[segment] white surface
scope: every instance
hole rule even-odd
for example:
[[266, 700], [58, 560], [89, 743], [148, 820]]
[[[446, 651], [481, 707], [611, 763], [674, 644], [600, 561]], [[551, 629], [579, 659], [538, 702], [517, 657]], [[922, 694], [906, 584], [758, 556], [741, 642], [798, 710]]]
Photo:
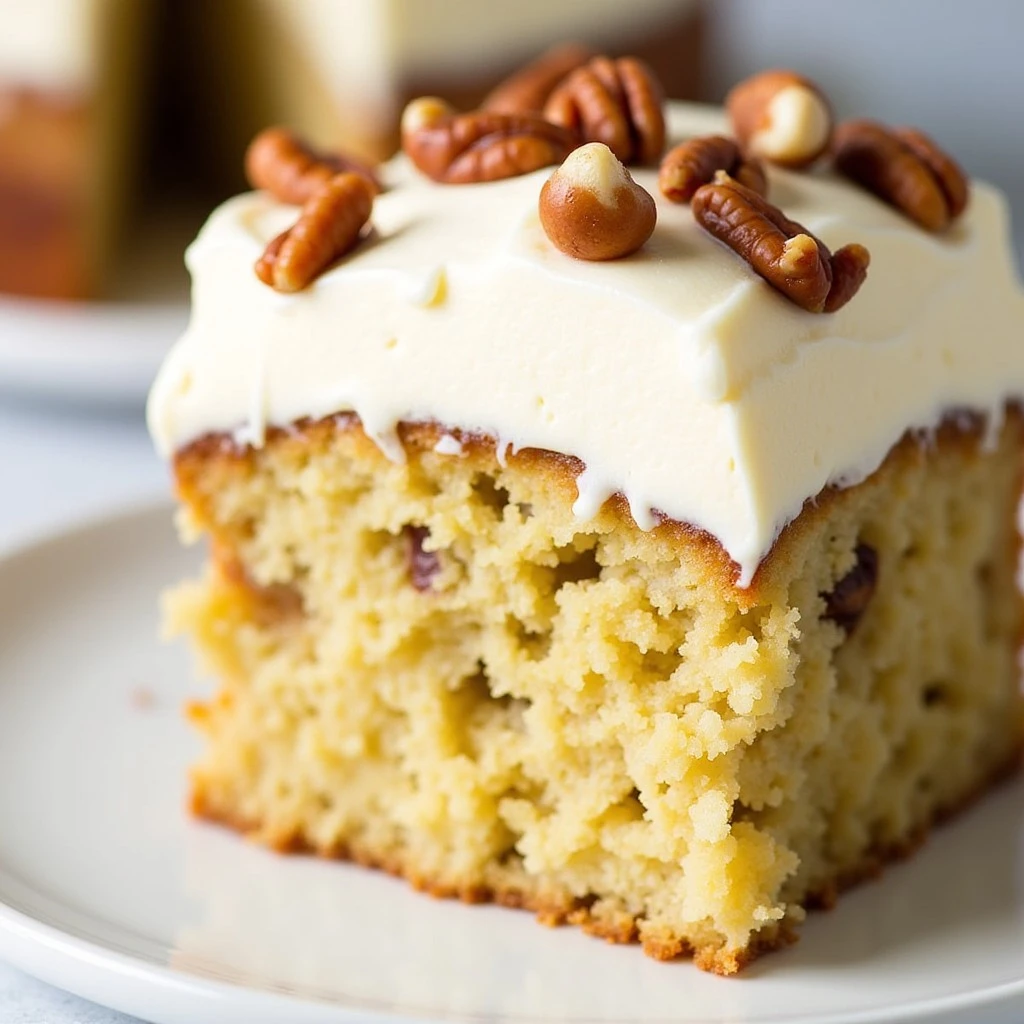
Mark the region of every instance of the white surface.
[[431, 900], [386, 877], [351, 866], [268, 854], [219, 829], [190, 822], [183, 812], [184, 770], [196, 747], [179, 714], [188, 672], [183, 650], [157, 645], [154, 593], [195, 564], [177, 548], [165, 506], [78, 530], [0, 561], [0, 742], [6, 775], [18, 783], [0, 788], [0, 954], [49, 981], [163, 1024], [245, 1021], [249, 1024], [297, 1024], [393, 1018], [404, 1020], [803, 1022], [940, 1020], [946, 1023], [1017, 1018], [1024, 1012], [1024, 782], [1008, 786], [935, 837], [913, 861], [848, 895], [834, 912], [812, 917], [798, 946], [757, 962], [742, 979], [711, 978], [683, 962], [667, 966], [644, 958], [637, 948], [612, 947], [574, 931], [541, 929], [526, 914]]
[[0, 390], [104, 405], [141, 405], [166, 351], [186, 326], [188, 310], [184, 302], [104, 302], [82, 303], [37, 302], [0, 296]]

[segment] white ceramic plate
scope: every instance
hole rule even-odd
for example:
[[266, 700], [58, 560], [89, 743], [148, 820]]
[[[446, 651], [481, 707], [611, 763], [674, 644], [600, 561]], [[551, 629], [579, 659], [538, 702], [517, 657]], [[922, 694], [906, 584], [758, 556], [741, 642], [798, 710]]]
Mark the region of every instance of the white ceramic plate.
[[0, 302], [0, 386], [5, 390], [38, 397], [104, 405], [141, 405], [166, 351], [185, 327], [188, 306], [179, 302], [121, 302], [67, 303], [32, 301], [1, 297]]
[[183, 651], [157, 640], [157, 590], [193, 569], [197, 558], [179, 553], [165, 507], [91, 525], [0, 558], [0, 955], [41, 978], [115, 1008], [164, 1024], [243, 1021], [247, 1024], [318, 1024], [353, 1020], [767, 1022], [794, 1024], [927, 1020], [948, 1022], [1020, 1021], [1024, 1012], [1024, 784], [1009, 785], [939, 833], [916, 858], [847, 896], [833, 913], [813, 915], [798, 946], [760, 961], [737, 980], [704, 976], [687, 963], [655, 964], [634, 948], [609, 946], [571, 930], [545, 930], [524, 913], [431, 900], [384, 876], [342, 864], [274, 856], [216, 828], [191, 822], [183, 811], [185, 769], [196, 747], [180, 716], [191, 670]]
[[109, 299], [92, 302], [36, 301], [0, 295], [0, 388], [4, 392], [93, 405], [141, 406], [164, 355], [185, 326], [188, 314], [188, 280], [181, 255], [202, 217], [190, 205], [172, 204], [148, 211], [125, 244], [112, 284], [113, 292]]

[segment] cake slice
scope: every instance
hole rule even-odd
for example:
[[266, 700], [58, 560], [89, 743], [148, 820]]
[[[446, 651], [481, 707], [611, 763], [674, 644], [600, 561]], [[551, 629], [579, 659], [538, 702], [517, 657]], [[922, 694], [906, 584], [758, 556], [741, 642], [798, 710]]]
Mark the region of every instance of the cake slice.
[[[150, 429], [174, 468], [186, 539], [210, 538], [207, 572], [169, 595], [168, 623], [191, 636], [219, 689], [190, 713], [207, 746], [191, 777], [193, 811], [282, 850], [305, 849], [387, 869], [434, 893], [520, 906], [665, 958], [693, 954], [699, 966], [725, 974], [791, 938], [806, 909], [913, 848], [929, 828], [1017, 766], [1021, 743], [1016, 511], [1021, 491], [1024, 303], [1008, 256], [1005, 203], [980, 183], [963, 212], [941, 191], [949, 224], [931, 233], [846, 151], [838, 170], [759, 168], [767, 201], [721, 172], [749, 180], [756, 140], [740, 150], [721, 111], [672, 103], [666, 145], [726, 136], [670, 165], [699, 171], [694, 206], [664, 197], [655, 166], [623, 172], [602, 147], [569, 157], [572, 199], [550, 185], [551, 167], [475, 185], [435, 183], [403, 156], [386, 166], [367, 238], [354, 217], [331, 265], [282, 295], [299, 246], [296, 208], [263, 191], [235, 198], [215, 213], [188, 254], [195, 287], [192, 324], [164, 365], [149, 402]], [[567, 256], [551, 216], [593, 256], [591, 231], [614, 230], [640, 188], [654, 199], [653, 235], [633, 254], [602, 261]], [[417, 133], [498, 128], [421, 105], [407, 120], [407, 151], [436, 178], [456, 174]], [[781, 255], [763, 265], [728, 232], [722, 245], [709, 212], [738, 205]], [[301, 213], [306, 235], [353, 182], [336, 178]], [[558, 132], [530, 121], [520, 154], [558, 146]], [[821, 294], [789, 289], [786, 267], [821, 276]]]

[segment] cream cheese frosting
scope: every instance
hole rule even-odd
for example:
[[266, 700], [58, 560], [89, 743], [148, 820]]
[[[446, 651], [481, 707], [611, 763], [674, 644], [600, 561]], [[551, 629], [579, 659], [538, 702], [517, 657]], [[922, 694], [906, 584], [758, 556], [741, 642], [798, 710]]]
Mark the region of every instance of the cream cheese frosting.
[[[534, 447], [575, 455], [584, 462], [575, 513], [591, 517], [613, 492], [624, 493], [638, 526], [650, 528], [658, 512], [711, 532], [738, 566], [738, 585], [746, 587], [783, 526], [827, 484], [851, 484], [872, 473], [907, 429], [932, 429], [950, 410], [974, 409], [997, 425], [1007, 402], [1024, 395], [1024, 300], [1009, 253], [1007, 205], [996, 191], [976, 183], [967, 213], [945, 235], [929, 235], [859, 187], [830, 174], [770, 170], [771, 200], [833, 248], [856, 241], [871, 250], [871, 273], [858, 294], [836, 314], [811, 314], [790, 303], [696, 225], [688, 207], [670, 203], [658, 193], [655, 169], [632, 172], [658, 202], [658, 224], [648, 245], [629, 258], [606, 263], [579, 262], [555, 249], [540, 228], [536, 200], [550, 170], [484, 185], [434, 185], [399, 157], [383, 170], [388, 188], [373, 207], [374, 236], [300, 294], [282, 296], [258, 282], [252, 267], [268, 240], [295, 221], [296, 211], [261, 194], [240, 195], [215, 212], [187, 254], [193, 285], [192, 323], [168, 357], [151, 392], [148, 415], [151, 433], [165, 456], [209, 432], [230, 432], [238, 442], [260, 446], [268, 426], [353, 411], [390, 458], [403, 458], [395, 428], [400, 421], [428, 420], [496, 436], [501, 450]], [[725, 129], [720, 110], [672, 103], [671, 140]], [[437, 448], [457, 458], [456, 444]]]

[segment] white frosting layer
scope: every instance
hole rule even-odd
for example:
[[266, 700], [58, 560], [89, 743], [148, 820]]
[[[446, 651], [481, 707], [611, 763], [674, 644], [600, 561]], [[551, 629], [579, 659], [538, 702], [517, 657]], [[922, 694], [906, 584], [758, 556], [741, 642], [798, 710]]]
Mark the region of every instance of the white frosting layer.
[[[1024, 301], [1009, 257], [1006, 205], [995, 191], [977, 184], [967, 213], [946, 236], [931, 236], [853, 185], [829, 175], [771, 172], [771, 199], [829, 245], [862, 242], [873, 255], [869, 278], [857, 296], [835, 315], [809, 314], [784, 299], [696, 225], [688, 208], [662, 200], [653, 170], [633, 174], [658, 200], [659, 223], [650, 242], [635, 256], [609, 263], [578, 262], [553, 248], [539, 225], [536, 199], [549, 171], [486, 185], [434, 186], [399, 159], [386, 169], [390, 190], [377, 199], [373, 219], [378, 235], [297, 296], [281, 296], [260, 283], [251, 269], [266, 242], [296, 219], [296, 211], [255, 193], [233, 199], [214, 214], [187, 255], [195, 286], [192, 324], [167, 360], [150, 396], [149, 426], [164, 455], [207, 432], [230, 431], [241, 441], [260, 445], [267, 425], [354, 410], [388, 455], [402, 457], [394, 432], [398, 421], [432, 419], [455, 427], [487, 431], [514, 448], [532, 446], [576, 455], [585, 462], [576, 513], [591, 516], [612, 492], [623, 491], [640, 526], [652, 525], [651, 508], [710, 531], [740, 567], [740, 585], [746, 585], [783, 525], [829, 482], [853, 482], [872, 472], [907, 428], [929, 428], [951, 409], [971, 408], [998, 418], [1007, 399], [1024, 395]], [[675, 104], [670, 124], [673, 138], [723, 129], [718, 111]]]
[[10, 86], [72, 91], [89, 86], [97, 74], [99, 60], [97, 49], [100, 12], [106, 0], [0, 0], [0, 86]]

